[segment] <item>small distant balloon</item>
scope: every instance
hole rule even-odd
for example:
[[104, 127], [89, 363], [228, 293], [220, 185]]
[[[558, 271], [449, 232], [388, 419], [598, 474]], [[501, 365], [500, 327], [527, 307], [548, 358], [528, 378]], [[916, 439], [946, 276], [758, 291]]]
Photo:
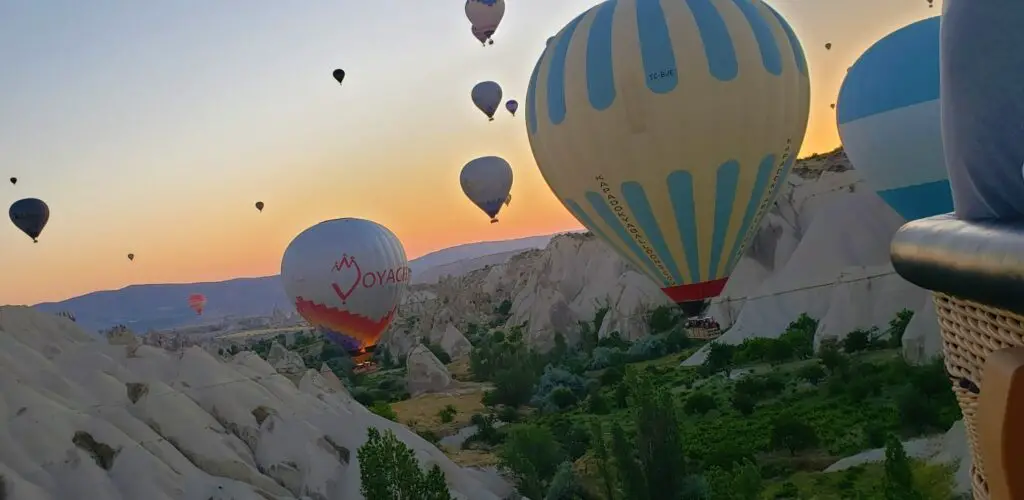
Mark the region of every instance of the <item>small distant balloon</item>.
[[34, 198], [27, 198], [16, 201], [12, 204], [9, 210], [9, 216], [14, 225], [31, 238], [35, 243], [47, 224], [49, 216], [49, 209], [46, 203], [41, 200]]
[[127, 257], [130, 261], [134, 261], [135, 256], [134, 253], [129, 253], [128, 252]]
[[485, 81], [479, 83], [474, 86], [471, 92], [471, 97], [473, 102], [491, 121], [501, 102], [502, 98], [502, 89], [498, 83], [491, 81]]
[[507, 206], [510, 202], [510, 192], [513, 182], [513, 170], [507, 161], [499, 157], [493, 156], [487, 156], [474, 159], [466, 164], [463, 168], [460, 175], [460, 183], [465, 195], [489, 217], [492, 224], [498, 222], [497, 216], [503, 204]]
[[830, 43], [826, 43], [825, 46], [826, 50], [830, 50], [832, 46], [832, 44]]
[[345, 71], [341, 69], [335, 69], [333, 72], [333, 76], [338, 83], [342, 84], [344, 79], [346, 75]]
[[264, 206], [264, 202], [260, 201], [258, 201], [255, 203], [255, 207], [258, 211], [262, 212], [263, 209], [265, 205]]
[[18, 180], [16, 177], [11, 177], [9, 180], [12, 185], [16, 184]]
[[837, 104], [834, 103], [830, 104], [831, 109], [833, 109], [833, 111], [836, 107], [836, 105]]
[[491, 38], [497, 29], [502, 19], [505, 12], [505, 0], [467, 0], [465, 6], [465, 13], [472, 26], [484, 34], [489, 43], [494, 43]]
[[188, 304], [191, 309], [195, 311], [197, 315], [201, 315], [204, 309], [207, 302], [205, 295], [196, 293], [189, 295], [188, 300]]
[[508, 100], [505, 105], [506, 109], [510, 112], [512, 116], [515, 116], [516, 111], [518, 110], [519, 104], [516, 100]]

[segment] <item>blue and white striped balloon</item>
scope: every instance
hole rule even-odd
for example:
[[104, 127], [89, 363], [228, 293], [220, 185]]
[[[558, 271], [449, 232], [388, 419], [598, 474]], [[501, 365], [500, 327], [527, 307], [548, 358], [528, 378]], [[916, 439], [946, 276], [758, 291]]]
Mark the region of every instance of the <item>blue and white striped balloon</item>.
[[839, 133], [847, 154], [855, 169], [863, 173], [865, 181], [895, 210], [908, 221], [952, 211], [953, 207], [949, 181], [943, 154], [939, 93], [939, 59], [940, 17], [934, 17], [913, 23], [886, 36], [867, 49], [849, 70], [841, 87], [836, 107]]
[[660, 284], [667, 295], [677, 303], [700, 302], [718, 295], [778, 191], [803, 142], [809, 111], [809, 80], [804, 53], [794, 32], [779, 14], [760, 0], [607, 0], [580, 15], [563, 28], [546, 47], [531, 76], [525, 108], [527, 129], [533, 154], [548, 185], [576, 218], [637, 268]]

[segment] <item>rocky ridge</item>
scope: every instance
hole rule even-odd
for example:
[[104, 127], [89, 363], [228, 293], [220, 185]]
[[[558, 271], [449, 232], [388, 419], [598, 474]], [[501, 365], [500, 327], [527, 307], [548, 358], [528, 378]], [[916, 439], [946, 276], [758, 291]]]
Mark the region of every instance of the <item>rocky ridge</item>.
[[6, 498], [40, 500], [87, 497], [94, 500], [136, 498], [159, 500], [348, 500], [361, 498], [358, 448], [366, 441], [368, 427], [390, 430], [415, 453], [423, 466], [439, 465], [457, 499], [497, 500], [502, 497], [487, 488], [494, 480], [458, 466], [434, 446], [400, 424], [381, 418], [354, 401], [330, 370], [306, 369], [281, 347], [274, 354], [274, 366], [248, 351], [225, 360], [195, 345], [172, 351], [128, 341], [123, 335], [112, 335], [109, 343], [92, 339], [71, 321], [27, 307], [1, 307], [0, 312], [0, 408], [7, 421], [0, 433], [0, 474]]

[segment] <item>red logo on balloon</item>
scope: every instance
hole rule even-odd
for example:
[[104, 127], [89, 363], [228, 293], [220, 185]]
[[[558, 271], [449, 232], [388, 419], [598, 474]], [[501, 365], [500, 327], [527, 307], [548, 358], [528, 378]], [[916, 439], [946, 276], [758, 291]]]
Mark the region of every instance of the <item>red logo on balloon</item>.
[[354, 257], [350, 257], [344, 253], [342, 259], [334, 264], [332, 271], [337, 272], [346, 269], [355, 268], [355, 273], [354, 278], [346, 291], [343, 291], [341, 287], [336, 283], [332, 283], [332, 287], [344, 305], [362, 279], [362, 273], [360, 268]]

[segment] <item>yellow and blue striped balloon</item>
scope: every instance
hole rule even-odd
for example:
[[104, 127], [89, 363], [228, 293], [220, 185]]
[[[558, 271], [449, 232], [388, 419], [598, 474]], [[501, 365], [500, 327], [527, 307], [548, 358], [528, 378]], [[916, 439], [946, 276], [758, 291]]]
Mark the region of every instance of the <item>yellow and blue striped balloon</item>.
[[793, 30], [778, 13], [760, 0], [606, 0], [566, 24], [545, 49], [531, 75], [525, 108], [528, 134], [535, 159], [548, 185], [580, 222], [661, 285], [668, 296], [678, 303], [700, 302], [720, 294], [729, 275], [775, 197], [798, 152], [805, 133], [809, 110], [809, 77], [804, 53]]

